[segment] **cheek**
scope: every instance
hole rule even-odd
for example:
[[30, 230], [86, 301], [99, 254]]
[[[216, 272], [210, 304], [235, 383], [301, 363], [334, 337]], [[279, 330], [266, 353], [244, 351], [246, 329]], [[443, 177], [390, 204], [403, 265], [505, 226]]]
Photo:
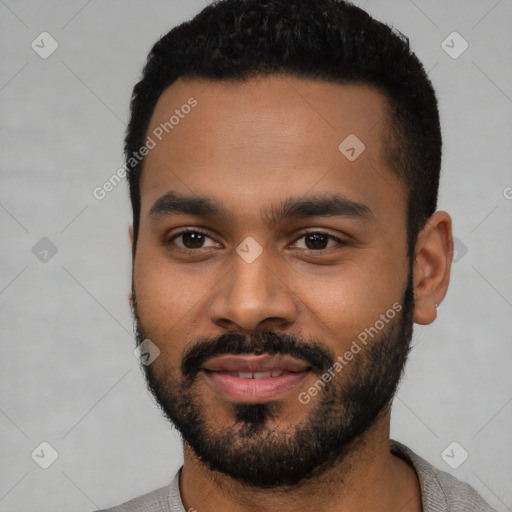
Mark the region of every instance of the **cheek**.
[[175, 353], [183, 349], [187, 341], [203, 333], [207, 328], [205, 321], [207, 317], [207, 301], [216, 284], [222, 276], [212, 270], [201, 270], [196, 267], [177, 264], [170, 261], [161, 250], [150, 246], [141, 244], [136, 256], [134, 272], [134, 281], [138, 312], [140, 320], [146, 330], [160, 345], [162, 351], [171, 351]]
[[304, 313], [310, 319], [302, 321], [308, 323], [307, 328], [311, 330], [315, 324], [327, 339], [334, 336], [338, 343], [350, 343], [353, 338], [367, 327], [371, 326], [397, 302], [401, 304], [403, 292], [407, 281], [407, 268], [401, 259], [384, 256], [376, 256], [372, 250], [372, 254], [330, 269], [310, 276], [305, 274], [290, 276], [290, 287], [303, 305]]
[[189, 301], [187, 297], [190, 293], [191, 287], [185, 284], [176, 267], [165, 263], [155, 250], [149, 248], [141, 243], [137, 249], [134, 270], [134, 282], [139, 316], [145, 327], [154, 334], [164, 332], [177, 322], [178, 318], [183, 315], [185, 306]]
[[[296, 322], [304, 332], [320, 336], [326, 340], [334, 336], [348, 340], [370, 326], [396, 302], [401, 300], [407, 277], [407, 266], [404, 254], [390, 243], [386, 245], [381, 239], [381, 244], [347, 254], [346, 258], [337, 265], [288, 264], [276, 261], [275, 272], [285, 284], [280, 292], [294, 295], [300, 309]], [[146, 328], [157, 338], [163, 341], [176, 338], [188, 331], [193, 337], [209, 327], [206, 309], [213, 294], [223, 292], [222, 278], [228, 269], [224, 266], [188, 265], [171, 262], [164, 252], [141, 237], [139, 242], [135, 264], [134, 275], [139, 315]]]

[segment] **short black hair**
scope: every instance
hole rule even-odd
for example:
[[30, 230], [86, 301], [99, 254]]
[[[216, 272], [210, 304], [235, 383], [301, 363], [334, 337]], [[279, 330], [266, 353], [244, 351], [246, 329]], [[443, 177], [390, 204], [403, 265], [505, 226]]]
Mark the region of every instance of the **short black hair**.
[[422, 64], [410, 48], [409, 39], [394, 28], [372, 18], [368, 13], [344, 0], [219, 0], [209, 5], [191, 20], [176, 27], [158, 40], [149, 53], [140, 81], [134, 87], [130, 108], [130, 117], [125, 140], [126, 166], [133, 212], [134, 245], [133, 250], [134, 258], [140, 219], [140, 181], [144, 160], [131, 158], [145, 144], [149, 122], [157, 102], [163, 91], [181, 77], [221, 81], [242, 81], [255, 77], [275, 74], [346, 84], [351, 83], [371, 86], [382, 92], [387, 100], [386, 158], [389, 167], [400, 179], [407, 191], [407, 230], [409, 257], [413, 255], [418, 232], [436, 210], [441, 162], [442, 141], [437, 100], [434, 89]]

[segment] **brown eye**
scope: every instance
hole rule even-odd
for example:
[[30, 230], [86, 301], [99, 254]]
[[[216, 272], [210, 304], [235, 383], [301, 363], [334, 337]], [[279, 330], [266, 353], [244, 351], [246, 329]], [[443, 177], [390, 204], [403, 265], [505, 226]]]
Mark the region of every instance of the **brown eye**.
[[208, 239], [214, 241], [207, 234], [197, 230], [186, 230], [178, 233], [169, 239], [168, 244], [176, 243], [174, 242], [181, 238], [181, 244], [178, 243], [176, 244], [179, 248], [187, 250], [202, 249], [202, 248], [215, 246], [215, 244], [208, 246], [203, 245]]
[[186, 233], [182, 235], [181, 234], [183, 243], [187, 248], [191, 248], [193, 249], [201, 247], [204, 242], [205, 234], [200, 233], [189, 232], [191, 233]]
[[305, 245], [304, 249], [313, 251], [317, 251], [327, 249], [333, 246], [333, 243], [329, 246], [329, 241], [332, 240], [336, 242], [334, 245], [345, 245], [344, 241], [327, 233], [323, 232], [309, 232], [307, 233], [303, 233], [301, 237], [298, 240], [304, 239]]
[[329, 237], [326, 235], [318, 233], [313, 234], [309, 234], [305, 236], [306, 246], [310, 249], [325, 249], [328, 242]]

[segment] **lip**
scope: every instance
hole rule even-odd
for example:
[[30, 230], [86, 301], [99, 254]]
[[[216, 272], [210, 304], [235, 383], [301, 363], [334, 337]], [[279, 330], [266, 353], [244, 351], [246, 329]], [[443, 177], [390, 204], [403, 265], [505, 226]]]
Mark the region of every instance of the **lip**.
[[245, 403], [261, 403], [278, 399], [300, 384], [306, 376], [310, 373], [309, 370], [301, 372], [290, 372], [277, 377], [257, 378], [241, 378], [231, 373], [223, 372], [215, 372], [204, 370], [202, 372], [210, 385], [219, 393], [232, 402]]
[[296, 373], [305, 371], [310, 369], [310, 366], [305, 362], [286, 355], [271, 355], [267, 354], [259, 355], [250, 354], [248, 355], [226, 355], [213, 358], [202, 365], [202, 369], [217, 372], [223, 371], [228, 372], [265, 372], [275, 370], [282, 370]]
[[[245, 403], [261, 403], [278, 399], [299, 385], [310, 372], [311, 368], [304, 362], [288, 356], [278, 355], [273, 356], [265, 354], [260, 356], [252, 355], [244, 355], [236, 356], [230, 355], [222, 356], [210, 360], [202, 366], [202, 372], [208, 384], [212, 386], [214, 390], [232, 402]], [[272, 377], [271, 373], [278, 374]]]

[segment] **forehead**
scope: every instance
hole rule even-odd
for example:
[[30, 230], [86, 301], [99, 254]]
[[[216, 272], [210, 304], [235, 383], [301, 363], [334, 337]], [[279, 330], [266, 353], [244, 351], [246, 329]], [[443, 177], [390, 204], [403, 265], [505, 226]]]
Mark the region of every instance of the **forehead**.
[[146, 157], [141, 181], [142, 215], [147, 214], [153, 203], [162, 195], [170, 190], [228, 200], [236, 200], [247, 207], [252, 200], [260, 203], [274, 196], [293, 196], [310, 191], [317, 193], [336, 190], [357, 202], [371, 195], [378, 202], [388, 198], [396, 203], [397, 195], [405, 205], [403, 188], [389, 168], [386, 155], [387, 103], [385, 96], [374, 88], [364, 85], [305, 80], [287, 76], [255, 77], [243, 82], [229, 82], [180, 79], [164, 91], [158, 101], [152, 116], [147, 133], [155, 144]]

